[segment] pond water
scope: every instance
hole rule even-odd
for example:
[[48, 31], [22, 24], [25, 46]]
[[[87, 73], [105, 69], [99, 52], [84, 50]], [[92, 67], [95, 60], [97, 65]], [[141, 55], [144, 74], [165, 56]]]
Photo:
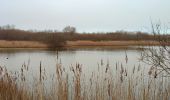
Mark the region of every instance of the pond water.
[[143, 63], [139, 60], [141, 53], [141, 51], [137, 50], [130, 50], [120, 49], [114, 50], [116, 49], [110, 50], [104, 49], [100, 50], [96, 49], [85, 49], [65, 50], [58, 51], [46, 50], [30, 50], [12, 49], [1, 49], [0, 52], [0, 64], [1, 66], [5, 66], [8, 70], [13, 71], [20, 71], [21, 68], [24, 64], [29, 66], [30, 74], [32, 75], [36, 75], [39, 70], [40, 62], [41, 62], [42, 67], [45, 68], [48, 75], [54, 73], [55, 73], [55, 69], [57, 62], [62, 63], [62, 65], [66, 70], [70, 68], [70, 66], [73, 66], [78, 63], [82, 65], [83, 72], [87, 73], [92, 72], [96, 70], [98, 66], [101, 62], [106, 64], [107, 63], [111, 66], [115, 66], [117, 62], [117, 64], [121, 64], [126, 67], [127, 67], [128, 70], [130, 70], [135, 66], [143, 65]]

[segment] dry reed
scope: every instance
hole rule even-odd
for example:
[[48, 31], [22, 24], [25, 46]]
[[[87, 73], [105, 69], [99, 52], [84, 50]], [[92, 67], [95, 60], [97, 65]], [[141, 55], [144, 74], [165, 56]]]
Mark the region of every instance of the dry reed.
[[[98, 66], [98, 70], [94, 72], [90, 73], [90, 76], [86, 75], [88, 73], [83, 73], [83, 66], [80, 64], [72, 65], [68, 73], [60, 62], [56, 64], [56, 72], [50, 80], [51, 83], [45, 84], [46, 80], [45, 81], [45, 76], [42, 64], [40, 61], [40, 72], [39, 77], [36, 78], [40, 80], [34, 80], [34, 84], [29, 87], [26, 81], [26, 78], [22, 79], [21, 77], [26, 77], [24, 73], [29, 69], [27, 65], [23, 65], [21, 69], [21, 75], [17, 76], [17, 80], [13, 80], [12, 75], [6, 71], [6, 75], [1, 78], [0, 83], [0, 100], [168, 100], [170, 97], [170, 91], [169, 78], [160, 77], [156, 76], [155, 78], [156, 68], [151, 74], [152, 67], [149, 71], [149, 74], [145, 74], [145, 70], [142, 70], [141, 66], [133, 67], [131, 73], [129, 73], [124, 65], [120, 63], [116, 63], [115, 67], [111, 66], [108, 61], [105, 63], [102, 59]], [[21, 78], [20, 82], [17, 81]], [[48, 85], [48, 88], [45, 86]]]

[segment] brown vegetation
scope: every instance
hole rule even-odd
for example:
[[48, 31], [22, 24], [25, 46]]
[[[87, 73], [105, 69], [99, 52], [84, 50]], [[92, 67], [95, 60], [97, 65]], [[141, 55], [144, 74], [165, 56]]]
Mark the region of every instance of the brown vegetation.
[[160, 45], [160, 43], [156, 41], [67, 41], [67, 46], [127, 46], [125, 47], [130, 46], [156, 46]]
[[[40, 65], [40, 69], [39, 76], [32, 82], [36, 84], [31, 85], [31, 88], [27, 87], [28, 85], [26, 81], [27, 79], [25, 75], [29, 68], [29, 66], [25, 65], [22, 66], [21, 71], [17, 77], [16, 81], [10, 81], [10, 83], [6, 83], [7, 81], [12, 79], [12, 77], [8, 77], [5, 81], [7, 75], [9, 76], [11, 75], [7, 73], [1, 80], [0, 87], [0, 99], [5, 100], [168, 100], [170, 97], [169, 92], [170, 94], [169, 78], [161, 77], [155, 77], [155, 69], [150, 69], [147, 76], [141, 66], [135, 67], [129, 72], [126, 67], [121, 64], [117, 63], [114, 67], [109, 65], [109, 61], [107, 64], [101, 60], [101, 63], [98, 64], [98, 69], [94, 72], [87, 74], [83, 74], [83, 68], [81, 64], [76, 64], [75, 66], [71, 66], [69, 72], [67, 72], [60, 62], [56, 64], [56, 73], [51, 77], [52, 83], [48, 83], [48, 88], [45, 87], [46, 76], [43, 72], [41, 62]], [[16, 86], [16, 82], [21, 83], [17, 85]], [[150, 73], [150, 70], [152, 70], [153, 73]]]
[[0, 29], [0, 40], [15, 41], [35, 41], [47, 44], [48, 46], [53, 48], [64, 45], [65, 41], [63, 37], [62, 37], [60, 33], [56, 33], [40, 32], [34, 32], [19, 30], [14, 29], [10, 29], [6, 30], [2, 29], [1, 31]]
[[28, 98], [30, 98], [28, 94], [28, 90], [27, 92], [24, 87], [20, 86], [18, 86], [18, 84], [14, 78], [8, 73], [6, 69], [0, 66], [0, 100], [31, 100]]
[[[55, 48], [65, 46], [66, 41], [77, 41], [75, 42], [67, 42], [68, 45], [91, 45], [91, 46], [95, 45], [99, 46], [98, 45], [102, 46], [107, 45], [115, 46], [116, 45], [135, 45], [139, 44], [144, 45], [148, 42], [154, 45], [158, 45], [157, 42], [152, 42], [154, 41], [158, 41], [163, 38], [169, 41], [170, 39], [170, 35], [154, 35], [146, 33], [138, 32], [126, 32], [122, 31], [106, 33], [87, 33], [81, 34], [83, 33], [76, 33], [71, 31], [73, 30], [75, 31], [74, 27], [67, 27], [70, 29], [70, 33], [69, 31], [60, 32], [52, 31], [41, 31], [43, 32], [28, 31], [13, 29], [0, 29], [0, 40], [15, 41], [35, 41], [39, 42], [44, 43], [49, 47], [51, 48]], [[101, 42], [93, 42], [95, 41], [103, 41]], [[109, 41], [116, 41], [114, 43]], [[125, 43], [125, 41], [128, 41], [128, 43]], [[102, 42], [104, 41], [108, 41], [109, 42]], [[140, 41], [141, 42], [136, 42], [136, 41]], [[39, 46], [37, 47], [41, 47], [43, 46]], [[82, 42], [79, 41], [81, 40]], [[24, 47], [23, 45], [22, 47]], [[30, 47], [29, 45], [28, 47]], [[35, 47], [34, 45], [33, 47]]]
[[31, 100], [28, 98], [30, 98], [27, 92], [29, 92], [23, 89], [25, 88], [19, 88], [16, 83], [8, 80], [9, 81], [6, 81], [0, 80], [0, 100]]
[[[160, 45], [160, 43], [156, 41], [86, 41], [80, 40], [78, 41], [66, 41], [66, 42], [63, 46], [67, 48], [68, 47], [90, 47], [88, 46], [92, 47], [103, 46], [101, 47], [105, 46], [116, 47], [114, 48], [121, 47], [137, 46], [156, 46]], [[50, 45], [41, 42], [35, 41], [14, 41], [0, 40], [0, 48], [48, 48], [49, 46]], [[52, 46], [51, 44], [51, 47], [56, 45], [57, 47], [57, 43], [54, 42]], [[167, 45], [169, 45], [168, 43]]]
[[47, 45], [46, 44], [35, 41], [12, 41], [0, 40], [0, 48], [46, 48], [49, 46]]

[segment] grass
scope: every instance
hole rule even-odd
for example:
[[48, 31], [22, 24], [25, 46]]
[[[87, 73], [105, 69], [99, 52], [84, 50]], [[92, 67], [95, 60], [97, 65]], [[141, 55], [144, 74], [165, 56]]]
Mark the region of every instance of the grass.
[[70, 46], [137, 46], [141, 45], [142, 46], [146, 46], [151, 45], [156, 46], [160, 45], [160, 43], [156, 41], [67, 41], [67, 45]]
[[[123, 48], [127, 47], [126, 48], [130, 46], [156, 46], [160, 45], [160, 43], [155, 41], [85, 41], [82, 40], [78, 41], [67, 41], [64, 47], [70, 48], [71, 47], [95, 47], [100, 46], [105, 47], [103, 46], [108, 46], [116, 48]], [[14, 41], [0, 40], [0, 48], [48, 48], [50, 47], [46, 44], [41, 42], [33, 41]]]
[[3, 78], [0, 79], [0, 100], [30, 100], [30, 96], [26, 90], [25, 91], [24, 87], [22, 88], [21, 86], [19, 89], [19, 87], [16, 82], [16, 81], [13, 80], [11, 76], [7, 73], [6, 74]]
[[49, 47], [45, 44], [35, 41], [12, 41], [0, 40], [0, 48], [46, 48]]
[[[39, 76], [35, 77], [32, 85], [28, 84], [26, 76], [27, 71], [29, 71], [29, 66], [25, 65], [22, 66], [21, 71], [16, 74], [10, 74], [7, 70], [5, 75], [0, 80], [0, 100], [168, 100], [170, 97], [170, 91], [169, 78], [161, 77], [154, 77], [154, 73], [156, 73], [156, 71], [152, 69], [148, 70], [149, 74], [143, 70], [141, 66], [134, 67], [130, 72], [123, 64], [117, 63], [116, 62], [115, 66], [110, 66], [109, 62], [105, 63], [102, 59], [98, 64], [98, 68], [95, 72], [89, 73], [84, 73], [82, 64], [71, 65], [68, 71], [63, 67], [61, 63], [56, 63], [56, 71], [48, 80], [45, 73], [46, 72], [42, 65], [40, 61], [39, 70]], [[1, 67], [2, 70], [6, 68]], [[14, 75], [16, 78], [14, 81]]]

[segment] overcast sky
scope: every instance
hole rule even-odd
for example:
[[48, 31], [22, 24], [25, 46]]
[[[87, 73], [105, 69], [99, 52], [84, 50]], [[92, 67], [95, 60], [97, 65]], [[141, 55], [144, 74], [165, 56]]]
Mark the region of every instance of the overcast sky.
[[16, 28], [25, 29], [25, 30], [32, 29], [42, 30], [47, 29], [53, 29], [62, 30], [62, 28], [68, 25], [75, 26], [79, 32], [101, 32], [121, 30], [136, 31], [148, 31], [148, 28], [150, 28], [150, 18], [155, 22], [159, 20], [166, 25], [170, 24], [170, 0], [0, 0], [0, 25], [12, 24], [16, 26]]

